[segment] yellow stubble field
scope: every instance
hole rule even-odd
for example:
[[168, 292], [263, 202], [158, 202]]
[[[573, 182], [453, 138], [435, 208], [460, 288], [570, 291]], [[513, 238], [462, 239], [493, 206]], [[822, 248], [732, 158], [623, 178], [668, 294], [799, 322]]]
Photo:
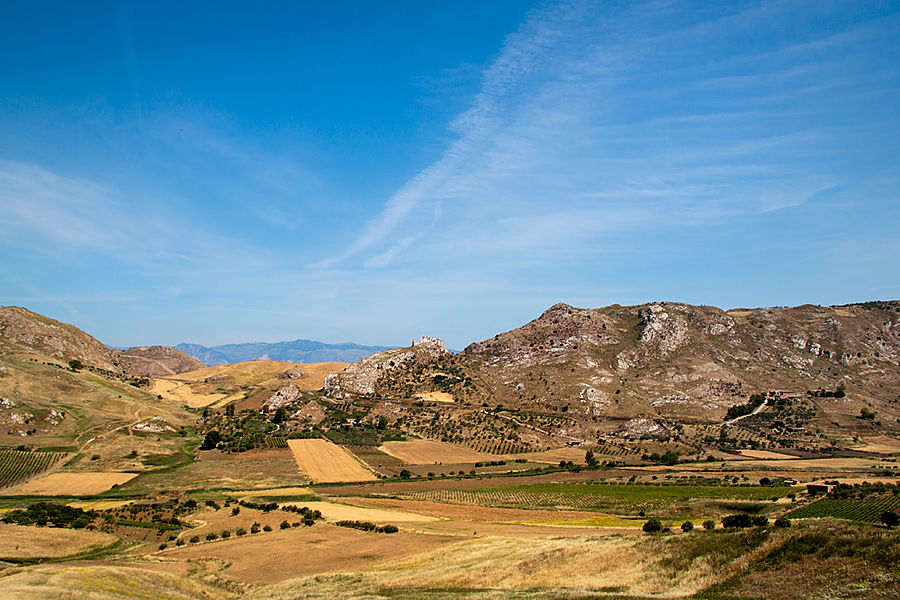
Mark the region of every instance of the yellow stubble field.
[[380, 451], [413, 465], [474, 463], [475, 462], [497, 460], [499, 456], [474, 450], [448, 443], [417, 439], [415, 440], [386, 442], [379, 447]]
[[361, 462], [348, 452], [327, 440], [321, 439], [290, 439], [287, 444], [293, 454], [298, 467], [310, 480], [316, 483], [327, 482], [346, 482], [369, 481], [377, 479], [376, 475], [364, 467]]

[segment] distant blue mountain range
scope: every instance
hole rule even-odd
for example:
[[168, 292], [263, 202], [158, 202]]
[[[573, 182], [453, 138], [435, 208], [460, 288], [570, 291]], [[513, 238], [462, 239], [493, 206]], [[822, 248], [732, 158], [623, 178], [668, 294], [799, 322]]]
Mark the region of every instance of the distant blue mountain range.
[[379, 346], [365, 346], [353, 343], [329, 344], [313, 340], [297, 339], [299, 340], [273, 343], [253, 343], [231, 344], [209, 347], [197, 344], [181, 343], [174, 347], [194, 357], [207, 365], [218, 365], [262, 359], [301, 363], [324, 362], [345, 362], [350, 363], [370, 355], [391, 348]]

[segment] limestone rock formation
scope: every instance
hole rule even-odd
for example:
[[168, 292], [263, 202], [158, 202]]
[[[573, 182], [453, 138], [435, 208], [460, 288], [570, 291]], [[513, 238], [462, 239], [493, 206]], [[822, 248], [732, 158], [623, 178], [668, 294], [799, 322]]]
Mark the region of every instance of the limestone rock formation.
[[418, 340], [414, 340], [410, 347], [393, 349], [377, 353], [352, 363], [343, 372], [326, 377], [324, 387], [326, 394], [334, 398], [341, 398], [345, 394], [370, 395], [375, 393], [378, 380], [388, 372], [397, 369], [407, 369], [414, 365], [430, 361], [448, 353], [443, 340], [426, 336]]
[[289, 369], [278, 375], [282, 379], [294, 380], [301, 379], [304, 375], [304, 371], [299, 367], [293, 367]]
[[301, 392], [295, 384], [290, 384], [281, 388], [267, 399], [262, 408], [267, 411], [274, 411], [290, 403], [297, 401], [301, 397]]

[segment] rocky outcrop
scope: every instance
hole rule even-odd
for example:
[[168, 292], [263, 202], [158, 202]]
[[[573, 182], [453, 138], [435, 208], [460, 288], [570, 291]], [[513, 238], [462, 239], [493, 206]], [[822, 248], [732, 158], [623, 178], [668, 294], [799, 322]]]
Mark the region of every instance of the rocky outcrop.
[[293, 367], [283, 372], [277, 376], [281, 379], [294, 380], [300, 379], [304, 376], [304, 372], [302, 368], [298, 367]]
[[666, 427], [657, 421], [646, 418], [637, 418], [628, 421], [615, 431], [615, 435], [627, 439], [656, 439], [665, 440], [671, 438], [671, 431]]
[[290, 384], [281, 388], [266, 400], [262, 408], [267, 411], [274, 411], [288, 404], [295, 402], [300, 398], [301, 393], [295, 384]]
[[426, 336], [418, 340], [414, 340], [410, 347], [383, 351], [362, 359], [353, 363], [340, 373], [330, 375], [325, 379], [324, 388], [327, 395], [334, 398], [342, 398], [345, 394], [360, 395], [370, 395], [375, 393], [378, 380], [387, 373], [394, 370], [408, 369], [414, 365], [426, 363], [448, 353], [443, 340]]

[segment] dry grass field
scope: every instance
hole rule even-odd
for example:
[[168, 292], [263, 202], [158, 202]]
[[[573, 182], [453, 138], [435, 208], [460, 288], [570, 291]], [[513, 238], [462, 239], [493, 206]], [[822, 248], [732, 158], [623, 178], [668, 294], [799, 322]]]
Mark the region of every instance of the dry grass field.
[[[290, 383], [296, 386], [302, 391], [313, 391], [321, 388], [327, 375], [342, 371], [348, 365], [340, 362], [314, 363], [292, 363], [280, 361], [251, 361], [207, 367], [157, 379], [152, 382], [151, 393], [157, 394], [170, 401], [195, 408], [209, 406], [219, 407], [245, 397], [247, 387], [258, 387], [273, 390]], [[279, 376], [286, 371], [298, 368], [303, 371], [303, 376], [298, 379], [281, 379]]]
[[75, 564], [54, 564], [37, 566], [0, 577], [0, 597], [12, 600], [223, 600], [238, 599], [238, 594], [205, 583], [195, 579], [190, 579], [155, 569], [150, 569], [143, 565], [139, 568], [118, 566]]
[[159, 395], [165, 399], [182, 405], [186, 405], [192, 408], [199, 408], [211, 405], [227, 397], [229, 394], [221, 393], [203, 393], [198, 390], [192, 389], [191, 384], [187, 382], [174, 380], [166, 378], [152, 380], [150, 389], [151, 393]]
[[109, 546], [117, 541], [116, 537], [109, 534], [93, 531], [0, 524], [0, 560], [14, 559], [57, 558], [74, 555]]
[[480, 452], [452, 444], [427, 440], [416, 439], [407, 441], [394, 441], [386, 442], [379, 447], [380, 451], [413, 465], [446, 464], [460, 464], [496, 460], [500, 458], [496, 455]]
[[204, 561], [213, 560], [226, 563], [227, 567], [222, 574], [227, 577], [254, 583], [271, 583], [299, 576], [368, 568], [392, 559], [431, 550], [458, 540], [450, 536], [413, 534], [401, 532], [392, 534], [379, 534], [325, 524], [285, 530], [164, 551], [159, 555], [168, 560]]
[[289, 496], [296, 496], [311, 495], [315, 493], [308, 487], [280, 487], [282, 488], [243, 490], [235, 491], [235, 495], [240, 498], [257, 498], [261, 497], [270, 498], [275, 498]]
[[[596, 592], [640, 596], [675, 597], [689, 595], [727, 577], [735, 567], [719, 564], [715, 561], [691, 565], [691, 569], [672, 572], [659, 562], [664, 556], [648, 551], [651, 544], [639, 534], [618, 534], [592, 537], [480, 537], [443, 547], [348, 576], [342, 575], [324, 576], [288, 581], [265, 588], [248, 597], [260, 600], [284, 600], [297, 597], [297, 591], [302, 589], [305, 598], [367, 598], [366, 590], [382, 590], [381, 597], [418, 598], [413, 590], [466, 590], [475, 598], [526, 598], [529, 591], [537, 597], [596, 597]], [[553, 595], [540, 595], [539, 590], [558, 590]], [[492, 593], [479, 596], [478, 590]]]
[[240, 453], [224, 453], [216, 451], [201, 451], [197, 460], [175, 470], [146, 473], [126, 484], [124, 488], [131, 492], [140, 492], [151, 493], [159, 489], [180, 490], [201, 488], [245, 490], [303, 486], [309, 481], [298, 471], [296, 463], [290, 451], [286, 448], [258, 449]]
[[853, 447], [856, 450], [886, 454], [900, 453], [900, 439], [886, 436], [874, 436], [862, 438], [863, 443]]
[[797, 459], [798, 457], [783, 453], [764, 450], [754, 450], [744, 449], [739, 451], [740, 455], [755, 459], [762, 459], [766, 460], [771, 459], [779, 459], [788, 460]]
[[298, 467], [312, 482], [346, 482], [369, 481], [377, 479], [374, 473], [368, 470], [353, 456], [338, 446], [324, 439], [293, 439], [288, 441], [288, 445], [295, 458]]
[[585, 464], [586, 449], [573, 447], [565, 447], [538, 452], [530, 452], [502, 456], [505, 460], [524, 459], [536, 463], [553, 464], [557, 464], [561, 461], [571, 461], [577, 464]]
[[423, 392], [416, 395], [416, 397], [427, 402], [434, 402], [453, 403], [455, 400], [452, 395], [446, 392], [433, 391], [431, 392]]
[[134, 500], [90, 500], [86, 501], [67, 502], [67, 506], [75, 508], [80, 508], [84, 510], [107, 510], [117, 508], [131, 504]]
[[465, 521], [480, 525], [488, 523], [549, 523], [557, 520], [560, 524], [576, 523], [598, 517], [598, 513], [591, 511], [585, 511], [550, 509], [526, 509], [470, 505], [457, 505], [434, 501], [399, 498], [382, 498], [376, 497], [358, 498], [354, 497], [342, 499], [343, 502], [365, 508], [373, 508], [388, 511], [397, 511], [458, 522]]
[[378, 523], [389, 523], [394, 524], [416, 522], [428, 522], [438, 520], [437, 516], [429, 516], [412, 512], [390, 509], [373, 508], [333, 502], [304, 502], [286, 502], [281, 504], [294, 505], [300, 507], [305, 506], [313, 510], [319, 510], [325, 519], [329, 521], [352, 520], [368, 521]]
[[98, 494], [109, 489], [114, 485], [121, 485], [138, 476], [134, 473], [104, 472], [64, 473], [50, 473], [5, 491], [3, 495], [45, 495], [49, 496], [60, 495], [78, 496]]

